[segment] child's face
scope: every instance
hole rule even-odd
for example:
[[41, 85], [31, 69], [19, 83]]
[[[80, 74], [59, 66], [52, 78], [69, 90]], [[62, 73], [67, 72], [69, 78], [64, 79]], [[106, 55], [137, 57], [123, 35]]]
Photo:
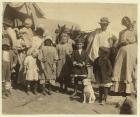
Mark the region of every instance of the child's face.
[[50, 41], [45, 41], [44, 44], [46, 46], [52, 46], [52, 42]]
[[80, 43], [76, 44], [77, 49], [82, 49], [83, 47], [83, 43]]
[[67, 43], [68, 39], [68, 35], [65, 33], [63, 33], [61, 37], [62, 44], [63, 43]]
[[36, 58], [37, 56], [37, 52], [33, 52], [32, 54], [33, 58]]

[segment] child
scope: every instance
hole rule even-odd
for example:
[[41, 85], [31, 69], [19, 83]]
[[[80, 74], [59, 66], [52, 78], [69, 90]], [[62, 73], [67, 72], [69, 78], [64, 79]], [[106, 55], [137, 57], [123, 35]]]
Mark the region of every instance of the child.
[[28, 93], [30, 89], [31, 83], [33, 84], [33, 93], [36, 94], [37, 92], [36, 93], [37, 89], [38, 74], [38, 69], [36, 60], [37, 56], [37, 52], [35, 50], [31, 50], [31, 48], [29, 53], [28, 51], [28, 54], [25, 59], [24, 64], [24, 72], [26, 75], [26, 89], [27, 87], [26, 91], [28, 95], [30, 93]]
[[83, 48], [84, 46], [84, 42], [82, 38], [78, 38], [76, 41], [76, 50], [73, 51], [71, 59], [73, 64], [72, 73], [74, 76], [75, 77], [74, 82], [74, 92], [71, 97], [74, 97], [77, 93], [78, 85], [78, 81], [80, 81], [87, 77], [87, 65], [86, 67], [87, 63], [87, 57], [86, 52]]
[[53, 47], [53, 43], [51, 39], [51, 38], [48, 37], [44, 42], [44, 44], [41, 48], [39, 53], [38, 58], [40, 61], [43, 73], [44, 73], [45, 78], [41, 80], [44, 80], [42, 84], [43, 92], [41, 92], [45, 95], [46, 95], [45, 92], [45, 86], [46, 82], [50, 83], [48, 85], [48, 93], [49, 95], [53, 94], [51, 92], [51, 85], [54, 85], [56, 78], [56, 62], [58, 59], [58, 55], [55, 47]]
[[34, 34], [33, 35], [32, 25], [33, 23], [31, 19], [30, 18], [26, 18], [24, 22], [24, 27], [22, 29], [25, 33], [24, 34], [24, 38], [26, 42], [27, 43], [31, 43], [32, 42], [32, 38]]
[[96, 82], [99, 83], [99, 103], [103, 105], [107, 100], [107, 96], [109, 91], [109, 87], [111, 86], [111, 82], [112, 68], [111, 63], [109, 59], [109, 50], [110, 52], [109, 48], [104, 47], [100, 47], [99, 50], [99, 57], [96, 59], [95, 60], [93, 64], [93, 71], [95, 75]]
[[15, 55], [11, 53], [13, 52], [11, 49], [10, 44], [10, 40], [8, 38], [4, 38], [3, 40], [2, 38], [2, 87], [3, 85], [2, 90], [3, 90], [2, 93], [3, 98], [7, 97], [6, 96], [8, 97], [11, 93], [11, 74], [12, 70], [15, 66], [16, 64], [15, 60], [16, 60], [13, 55]]
[[56, 47], [58, 54], [57, 70], [57, 77], [60, 83], [60, 92], [64, 90], [66, 93], [67, 91], [68, 85], [68, 81], [70, 73], [71, 66], [70, 57], [71, 54], [73, 50], [72, 47], [68, 42], [68, 37], [66, 36], [69, 36], [65, 33], [62, 33], [61, 38], [61, 43], [56, 46]]

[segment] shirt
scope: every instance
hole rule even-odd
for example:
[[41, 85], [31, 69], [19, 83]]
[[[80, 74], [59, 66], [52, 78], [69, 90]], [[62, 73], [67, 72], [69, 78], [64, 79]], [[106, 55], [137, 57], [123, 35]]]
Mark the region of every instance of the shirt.
[[99, 55], [98, 54], [99, 48], [103, 46], [104, 47], [105, 47], [109, 48], [113, 46], [114, 42], [116, 42], [117, 39], [116, 38], [110, 30], [108, 29], [104, 31], [103, 31], [100, 29], [95, 35], [94, 39], [92, 43], [89, 55], [90, 59], [94, 61]]
[[3, 50], [2, 53], [2, 60], [6, 62], [10, 62], [10, 55], [9, 51], [7, 51]]

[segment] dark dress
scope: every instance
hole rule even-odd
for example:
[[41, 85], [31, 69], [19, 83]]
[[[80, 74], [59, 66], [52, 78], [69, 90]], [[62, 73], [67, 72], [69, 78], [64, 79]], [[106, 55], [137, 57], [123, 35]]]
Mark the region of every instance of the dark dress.
[[95, 75], [96, 82], [100, 84], [104, 84], [104, 85], [108, 83], [111, 83], [112, 67], [110, 60], [107, 58], [103, 59], [99, 57], [96, 59], [95, 60], [93, 64], [93, 71]]
[[80, 64], [85, 63], [85, 66], [81, 67], [77, 66], [73, 66], [72, 70], [72, 74], [83, 75], [87, 75], [87, 71], [88, 73], [86, 65], [87, 63], [87, 55], [85, 50], [82, 50], [81, 55], [78, 50], [74, 50], [71, 57], [72, 62], [74, 62], [74, 61], [78, 63], [82, 63]]

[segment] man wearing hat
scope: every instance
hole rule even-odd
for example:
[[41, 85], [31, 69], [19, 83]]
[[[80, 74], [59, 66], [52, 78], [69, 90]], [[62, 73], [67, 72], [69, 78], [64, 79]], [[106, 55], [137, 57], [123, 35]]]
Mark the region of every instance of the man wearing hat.
[[71, 58], [73, 64], [72, 71], [72, 75], [74, 78], [74, 92], [71, 97], [72, 97], [76, 96], [78, 88], [78, 81], [82, 81], [83, 79], [87, 77], [87, 66], [86, 68], [87, 62], [87, 55], [85, 50], [83, 49], [84, 45], [84, 39], [80, 38], [79, 38], [77, 39], [76, 40], [76, 50], [73, 51]]
[[94, 36], [92, 35], [88, 38], [90, 38], [91, 41], [92, 39], [91, 48], [89, 50], [89, 58], [93, 61], [99, 56], [98, 53], [99, 48], [102, 46], [109, 48], [113, 47], [113, 45], [114, 47], [117, 41], [115, 40], [117, 40], [116, 36], [112, 33], [112, 31], [108, 29], [108, 26], [110, 23], [109, 19], [107, 17], [103, 17], [101, 18], [99, 23], [101, 28], [96, 31]]

